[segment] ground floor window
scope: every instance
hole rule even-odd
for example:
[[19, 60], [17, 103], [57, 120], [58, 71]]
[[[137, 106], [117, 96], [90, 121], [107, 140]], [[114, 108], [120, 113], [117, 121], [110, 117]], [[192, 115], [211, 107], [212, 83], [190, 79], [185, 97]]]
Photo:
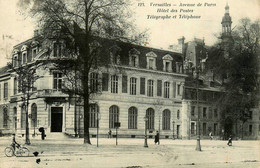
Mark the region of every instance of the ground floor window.
[[31, 126], [33, 127], [37, 127], [37, 106], [34, 102], [34, 104], [32, 104], [31, 109]]
[[195, 123], [191, 123], [191, 134], [195, 134]]
[[90, 115], [89, 120], [89, 127], [92, 128], [97, 128], [98, 113], [99, 112], [98, 107], [98, 105], [96, 104], [90, 104], [89, 112], [90, 110], [89, 117]]
[[148, 120], [147, 120], [146, 124], [146, 128], [149, 129], [154, 129], [154, 109], [150, 108], [149, 107], [146, 111], [146, 116]]
[[115, 128], [114, 125], [115, 122], [119, 122], [119, 110], [118, 106], [114, 105], [110, 107], [109, 110], [109, 128]]
[[6, 128], [8, 127], [8, 121], [9, 119], [8, 112], [7, 108], [4, 108], [3, 111], [3, 127]]
[[203, 123], [203, 135], [206, 135], [206, 123]]
[[138, 117], [137, 108], [135, 107], [130, 107], [128, 111], [128, 129], [137, 129], [137, 115]]
[[253, 132], [252, 131], [253, 126], [251, 125], [249, 125], [249, 135], [252, 135]]
[[26, 109], [24, 105], [21, 107], [21, 129], [25, 129], [26, 127]]
[[167, 109], [163, 111], [162, 128], [164, 130], [170, 130], [170, 110]]

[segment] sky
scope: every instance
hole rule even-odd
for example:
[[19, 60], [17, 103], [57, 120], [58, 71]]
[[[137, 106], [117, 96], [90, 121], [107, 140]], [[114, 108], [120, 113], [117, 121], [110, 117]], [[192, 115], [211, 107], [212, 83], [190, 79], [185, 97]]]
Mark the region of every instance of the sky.
[[[148, 28], [149, 40], [149, 46], [157, 48], [167, 49], [170, 44], [177, 44], [177, 40], [183, 36], [185, 37], [185, 42], [190, 41], [196, 37], [202, 39], [204, 38], [207, 45], [212, 45], [217, 39], [215, 35], [216, 34], [221, 31], [221, 21], [225, 11], [225, 7], [228, 2], [230, 8], [229, 12], [232, 19], [232, 29], [238, 24], [238, 20], [244, 17], [248, 17], [252, 20], [260, 19], [260, 0], [184, 0], [132, 0], [132, 6], [133, 16], [137, 30], [142, 31]], [[0, 0], [0, 67], [4, 66], [10, 60], [5, 57], [10, 57], [13, 46], [31, 37], [32, 37], [35, 23], [30, 18], [21, 16], [16, 5], [18, 0]], [[200, 16], [200, 19], [179, 19], [179, 14]], [[163, 16], [168, 15], [173, 18], [167, 19], [147, 19], [148, 15], [152, 15]], [[157, 12], [157, 10], [162, 8], [172, 10], [177, 10], [177, 12]], [[185, 4], [195, 4], [195, 7], [186, 7], [180, 6], [180, 3]], [[187, 10], [193, 10], [193, 12], [180, 13], [180, 9]], [[198, 2], [202, 4], [202, 6], [197, 7]], [[138, 6], [139, 3], [144, 3], [144, 7], [143, 5]], [[210, 6], [204, 6], [206, 4], [213, 4]], [[174, 15], [177, 15], [175, 20]], [[163, 7], [158, 5], [163, 5]]]

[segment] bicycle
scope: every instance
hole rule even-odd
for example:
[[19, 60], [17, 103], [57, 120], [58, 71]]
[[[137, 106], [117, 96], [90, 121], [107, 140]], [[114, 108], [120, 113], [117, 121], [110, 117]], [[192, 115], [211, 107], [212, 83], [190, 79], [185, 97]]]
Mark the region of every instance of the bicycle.
[[22, 156], [24, 157], [29, 156], [29, 149], [27, 149], [27, 148], [20, 145], [17, 145], [16, 150], [14, 150], [14, 148], [12, 146], [8, 147], [5, 148], [5, 154], [7, 157], [18, 156], [18, 157]]

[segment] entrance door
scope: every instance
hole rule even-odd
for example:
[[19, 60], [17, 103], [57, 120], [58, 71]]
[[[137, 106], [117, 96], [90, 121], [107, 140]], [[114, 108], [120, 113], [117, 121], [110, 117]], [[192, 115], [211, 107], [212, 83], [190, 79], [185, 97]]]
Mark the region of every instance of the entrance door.
[[180, 131], [180, 125], [177, 125], [177, 139], [181, 138], [179, 137]]
[[52, 107], [51, 110], [51, 132], [62, 132], [62, 118], [63, 118], [62, 114], [63, 108], [61, 107]]

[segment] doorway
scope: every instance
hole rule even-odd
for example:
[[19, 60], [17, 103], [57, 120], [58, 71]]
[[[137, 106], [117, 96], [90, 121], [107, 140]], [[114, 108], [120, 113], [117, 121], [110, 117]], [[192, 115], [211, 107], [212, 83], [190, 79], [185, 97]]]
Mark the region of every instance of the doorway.
[[62, 111], [63, 113], [63, 108], [61, 107], [51, 107], [51, 132], [62, 132], [62, 127], [63, 115]]
[[177, 139], [181, 138], [180, 137], [180, 125], [177, 125]]
[[229, 117], [227, 118], [226, 119], [224, 125], [224, 136], [226, 140], [228, 139], [231, 134], [232, 136], [233, 128], [232, 130], [233, 126], [233, 122], [231, 118]]

